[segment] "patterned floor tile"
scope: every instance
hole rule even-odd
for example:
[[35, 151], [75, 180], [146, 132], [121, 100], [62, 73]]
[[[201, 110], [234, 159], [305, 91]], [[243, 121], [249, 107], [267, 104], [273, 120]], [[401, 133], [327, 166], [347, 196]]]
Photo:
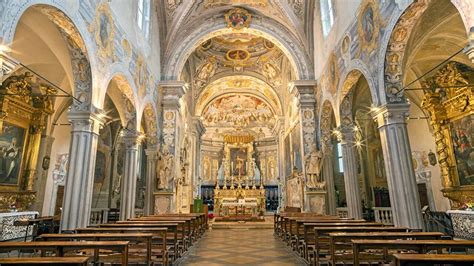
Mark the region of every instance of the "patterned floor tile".
[[216, 230], [208, 231], [202, 239], [192, 247], [188, 254], [178, 265], [207, 265], [205, 266], [218, 265], [265, 265], [280, 266], [307, 265], [300, 258], [287, 249], [284, 243], [277, 239], [273, 235], [273, 230], [269, 229], [257, 230], [228, 229], [224, 230]]

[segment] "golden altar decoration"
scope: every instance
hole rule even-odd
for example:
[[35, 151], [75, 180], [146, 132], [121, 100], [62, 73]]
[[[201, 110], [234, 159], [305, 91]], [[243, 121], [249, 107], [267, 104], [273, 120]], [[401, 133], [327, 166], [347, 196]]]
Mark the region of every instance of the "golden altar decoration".
[[465, 203], [474, 202], [474, 139], [471, 139], [474, 128], [473, 117], [474, 119], [474, 97], [472, 84], [474, 81], [474, 70], [462, 64], [455, 62], [451, 62], [442, 68], [432, 77], [426, 81], [422, 106], [429, 114], [435, 140], [443, 187], [442, 191], [445, 197], [448, 197], [452, 202], [452, 207], [457, 208]]
[[224, 137], [224, 156], [223, 160], [224, 176], [222, 188], [217, 181], [214, 193], [214, 213], [218, 216], [223, 216], [245, 214], [251, 214], [255, 216], [259, 215], [265, 212], [265, 190], [261, 178], [258, 186], [255, 174], [256, 165], [253, 156], [254, 151], [253, 146], [254, 137], [249, 135], [237, 136], [229, 135]]
[[54, 112], [53, 107], [53, 98], [56, 96], [57, 90], [47, 85], [38, 82], [31, 73], [27, 72], [21, 74], [10, 76], [0, 85], [0, 211], [7, 211], [14, 205], [17, 210], [26, 210], [35, 201], [34, 181], [36, 177], [37, 167], [38, 160], [43, 160], [44, 167], [47, 167], [49, 158], [38, 158], [41, 139], [41, 134], [45, 126], [48, 116]]

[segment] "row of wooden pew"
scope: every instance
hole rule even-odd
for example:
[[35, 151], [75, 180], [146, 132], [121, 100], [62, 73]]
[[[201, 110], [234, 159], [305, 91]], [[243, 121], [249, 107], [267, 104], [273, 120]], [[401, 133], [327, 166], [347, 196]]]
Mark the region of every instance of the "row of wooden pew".
[[86, 228], [79, 228], [71, 232], [56, 234], [43, 234], [31, 242], [0, 242], [0, 252], [18, 251], [20, 253], [26, 249], [34, 251], [35, 257], [0, 258], [0, 265], [29, 264], [27, 265], [43, 264], [74, 265], [83, 265], [103, 263], [111, 263], [125, 265], [135, 264], [154, 265], [170, 265], [180, 258], [204, 233], [207, 228], [207, 216], [203, 214], [191, 213], [193, 214], [163, 214], [130, 219], [109, 224], [101, 224]]
[[460, 248], [468, 250], [474, 248], [474, 241], [466, 240], [455, 240], [447, 239], [441, 232], [423, 232], [402, 227], [385, 226], [381, 223], [370, 222], [327, 215], [308, 213], [287, 212], [274, 215], [274, 230], [276, 235], [303, 258], [312, 265], [331, 264], [329, 265], [346, 264], [360, 265], [360, 264], [388, 262], [392, 260], [399, 265], [409, 265], [413, 262], [425, 262], [430, 261], [431, 265], [438, 259], [438, 263], [448, 263], [463, 265], [468, 261], [474, 263], [474, 255], [465, 255], [441, 254], [445, 249]]

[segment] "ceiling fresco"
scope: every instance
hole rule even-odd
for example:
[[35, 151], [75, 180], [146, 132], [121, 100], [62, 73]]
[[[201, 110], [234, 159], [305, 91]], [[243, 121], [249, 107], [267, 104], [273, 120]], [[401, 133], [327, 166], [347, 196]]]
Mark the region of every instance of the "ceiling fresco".
[[263, 100], [252, 95], [236, 94], [228, 94], [220, 97], [212, 101], [205, 109], [201, 117], [204, 125], [207, 127], [227, 127], [229, 126], [239, 130], [249, 127], [255, 127], [272, 126], [275, 121], [275, 116], [270, 106], [265, 102]]

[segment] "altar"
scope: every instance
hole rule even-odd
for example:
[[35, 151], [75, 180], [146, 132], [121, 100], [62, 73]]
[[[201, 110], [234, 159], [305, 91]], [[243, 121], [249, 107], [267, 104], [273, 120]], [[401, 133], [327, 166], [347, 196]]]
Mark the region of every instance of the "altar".
[[252, 216], [254, 217], [264, 215], [266, 206], [265, 201], [266, 197], [262, 179], [259, 167], [255, 160], [253, 148], [253, 136], [225, 136], [224, 157], [222, 161], [217, 182], [214, 191], [214, 214], [221, 217], [238, 216]]

